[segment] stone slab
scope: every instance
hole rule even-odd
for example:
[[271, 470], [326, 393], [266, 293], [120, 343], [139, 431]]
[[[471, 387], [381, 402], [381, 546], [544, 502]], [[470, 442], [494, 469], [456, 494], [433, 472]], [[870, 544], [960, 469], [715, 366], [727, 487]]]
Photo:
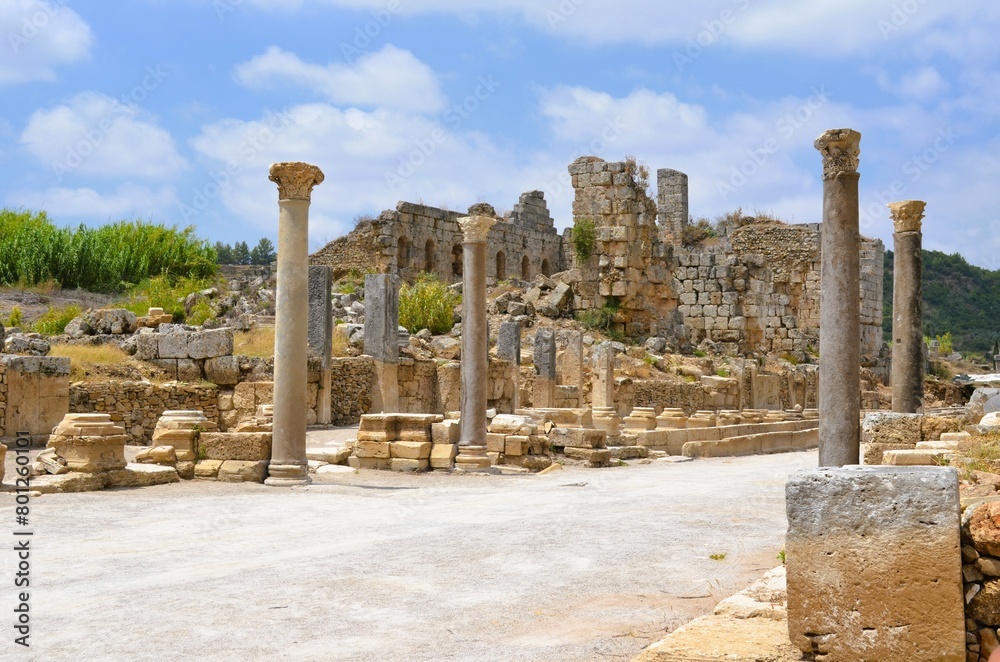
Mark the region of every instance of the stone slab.
[[199, 438], [199, 447], [203, 450], [205, 458], [216, 460], [255, 461], [269, 460], [271, 453], [271, 433], [263, 432], [229, 432], [225, 433], [202, 433]]
[[265, 460], [258, 461], [226, 460], [219, 469], [217, 479], [221, 482], [248, 482], [263, 483], [267, 475], [267, 470], [268, 462]]
[[958, 662], [965, 660], [964, 603], [961, 568], [958, 479], [954, 468], [851, 467], [804, 470], [793, 475], [786, 484], [786, 507], [789, 526], [786, 540], [788, 599], [788, 627], [791, 640], [800, 650], [832, 660], [938, 660]]

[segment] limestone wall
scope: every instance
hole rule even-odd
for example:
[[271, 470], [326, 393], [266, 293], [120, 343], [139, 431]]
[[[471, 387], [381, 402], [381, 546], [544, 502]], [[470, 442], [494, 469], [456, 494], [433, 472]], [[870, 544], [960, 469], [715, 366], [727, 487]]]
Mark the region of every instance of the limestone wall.
[[130, 444], [149, 444], [157, 421], [165, 410], [198, 410], [203, 412], [208, 420], [219, 424], [219, 388], [213, 385], [166, 384], [158, 385], [145, 382], [106, 382], [100, 383], [79, 382], [69, 385], [69, 405], [71, 413], [108, 413], [113, 421], [125, 427]]
[[0, 377], [2, 382], [0, 394], [0, 436], [13, 436], [20, 432], [26, 432], [32, 435], [48, 435], [69, 411], [68, 389], [69, 385], [70, 363], [69, 358], [5, 355], [0, 358], [0, 364], [4, 371]]
[[[332, 266], [335, 280], [353, 269], [363, 272], [394, 273], [410, 281], [422, 272], [436, 273], [444, 282], [460, 282], [462, 270], [462, 234], [456, 219], [468, 214], [400, 201], [395, 210], [384, 211], [376, 220], [362, 222], [349, 234], [336, 240], [310, 257], [310, 264]], [[556, 232], [542, 193], [538, 190], [523, 194], [507, 218], [502, 219], [489, 231], [487, 247], [487, 276], [499, 280], [515, 277], [527, 280], [540, 273], [551, 274], [562, 269], [562, 239]]]
[[968, 659], [978, 659], [985, 660], [993, 649], [1000, 648], [1000, 637], [997, 632], [1000, 627], [1000, 524], [1000, 503], [994, 501], [989, 503], [976, 503], [965, 508], [962, 517], [962, 550], [964, 590], [968, 603], [966, 607], [966, 622]]

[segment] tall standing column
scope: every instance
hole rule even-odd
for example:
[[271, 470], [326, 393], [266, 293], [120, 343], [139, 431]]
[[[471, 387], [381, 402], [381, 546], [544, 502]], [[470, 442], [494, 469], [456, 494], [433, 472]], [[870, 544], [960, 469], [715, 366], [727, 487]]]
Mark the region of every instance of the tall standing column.
[[819, 383], [819, 466], [830, 467], [858, 464], [860, 459], [860, 256], [858, 173], [861, 133], [848, 129], [834, 129], [824, 133], [814, 143], [823, 156], [824, 195], [821, 238], [820, 354]]
[[375, 381], [372, 394], [372, 413], [395, 413], [400, 411], [398, 381], [399, 347], [399, 302], [400, 280], [398, 276], [387, 274], [370, 274], [365, 276], [365, 304], [364, 353], [374, 358], [375, 372]]
[[536, 333], [534, 341], [533, 358], [535, 373], [532, 396], [532, 408], [555, 408], [556, 380], [557, 372], [556, 368], [557, 356], [555, 335], [551, 329], [539, 328]]
[[455, 459], [457, 464], [463, 464], [462, 456], [468, 454], [461, 447], [484, 447], [485, 454], [487, 427], [488, 331], [486, 292], [487, 234], [497, 219], [486, 216], [471, 216], [458, 219], [463, 232], [463, 279], [461, 373], [461, 392], [460, 457]]
[[306, 445], [308, 330], [308, 215], [312, 188], [324, 181], [324, 175], [317, 166], [299, 162], [284, 162], [270, 165], [269, 179], [279, 186], [279, 222], [275, 327], [274, 402], [272, 448], [266, 484], [274, 486], [291, 486], [309, 484]]
[[892, 357], [892, 411], [902, 413], [920, 413], [923, 409], [923, 366], [922, 265], [922, 239], [921, 222], [926, 203], [922, 201], [911, 200], [888, 204], [894, 224], [894, 235]]

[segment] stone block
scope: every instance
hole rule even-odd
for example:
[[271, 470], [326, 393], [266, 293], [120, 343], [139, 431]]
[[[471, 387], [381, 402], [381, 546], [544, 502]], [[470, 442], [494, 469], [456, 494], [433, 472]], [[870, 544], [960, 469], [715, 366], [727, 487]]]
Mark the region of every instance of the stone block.
[[391, 457], [390, 442], [359, 440], [355, 448], [355, 456], [359, 458], [368, 459], [388, 459]]
[[348, 466], [354, 469], [389, 470], [391, 465], [391, 460], [387, 458], [365, 458], [353, 456], [348, 459]]
[[556, 361], [557, 355], [555, 334], [550, 330], [542, 328], [536, 332], [534, 343], [534, 351], [533, 358], [536, 376], [543, 379], [556, 380]]
[[179, 331], [181, 332], [161, 333], [155, 334], [158, 343], [157, 354], [160, 359], [189, 359], [188, 346], [189, 332]]
[[358, 441], [379, 441], [384, 442], [397, 440], [397, 422], [394, 414], [363, 414], [359, 425], [358, 436]]
[[179, 359], [176, 361], [177, 367], [177, 380], [182, 382], [195, 383], [202, 380], [202, 373], [200, 363], [191, 359]]
[[238, 385], [240, 374], [238, 357], [230, 355], [212, 358], [205, 361], [204, 366], [205, 378], [209, 381], [221, 386]]
[[353, 451], [351, 447], [318, 447], [316, 448], [306, 448], [306, 454], [307, 460], [314, 461], [324, 462], [329, 464], [340, 465], [344, 464]]
[[505, 438], [504, 454], [508, 456], [520, 456], [525, 455], [529, 452], [531, 445], [529, 436], [510, 435]]
[[487, 433], [487, 442], [486, 446], [487, 452], [498, 453], [503, 453], [505, 448], [506, 440], [506, 435], [499, 433]]
[[871, 412], [865, 414], [862, 420], [861, 428], [862, 442], [871, 443], [907, 445], [911, 448], [921, 439], [921, 428], [923, 415], [888, 412]]
[[59, 434], [54, 434], [49, 437], [47, 447], [54, 449], [56, 456], [62, 459], [70, 472], [97, 473], [120, 469], [124, 469], [127, 463], [124, 454], [124, 447], [128, 437], [123, 434], [111, 434], [104, 436], [66, 436]]
[[201, 478], [212, 479], [216, 478], [223, 463], [223, 460], [202, 460], [195, 463], [194, 474], [196, 478]]
[[549, 441], [552, 446], [567, 448], [601, 448], [605, 447], [607, 434], [604, 430], [577, 428], [553, 428], [549, 434]]
[[333, 318], [332, 299], [332, 268], [328, 266], [310, 265], [308, 275], [308, 343], [310, 355], [314, 356], [319, 358], [324, 369], [329, 365], [332, 355]]
[[454, 460], [458, 453], [458, 448], [457, 444], [443, 444], [433, 443], [430, 458], [430, 467], [436, 469], [452, 469], [454, 465]]
[[390, 470], [398, 472], [418, 472], [425, 471], [430, 467], [428, 459], [416, 459], [394, 458], [390, 461]]
[[529, 435], [535, 433], [536, 426], [533, 419], [529, 416], [503, 414], [499, 414], [492, 419], [489, 426], [489, 432], [510, 435], [514, 435], [518, 434]]
[[364, 353], [383, 363], [396, 364], [399, 360], [398, 329], [399, 325], [398, 298], [400, 280], [398, 276], [386, 274], [371, 274], [365, 276], [365, 313], [364, 336]]
[[199, 438], [199, 447], [207, 459], [221, 460], [260, 461], [269, 460], [271, 453], [271, 433], [263, 432], [216, 432], [214, 433], [202, 433]]
[[518, 321], [510, 321], [501, 323], [499, 330], [497, 345], [497, 354], [498, 358], [512, 362], [519, 366], [521, 363], [521, 323]]
[[163, 372], [168, 380], [177, 380], [177, 359], [163, 359], [161, 358], [148, 361], [154, 366]]
[[395, 420], [396, 430], [396, 440], [414, 442], [432, 442], [431, 426], [436, 423], [441, 421], [441, 416], [430, 414], [392, 414]]
[[226, 460], [220, 467], [217, 478], [221, 482], [250, 482], [263, 483], [267, 475], [267, 470], [268, 462], [264, 460], [256, 461]]
[[460, 425], [458, 421], [451, 420], [447, 420], [440, 423], [436, 423], [432, 425], [432, 443], [436, 445], [453, 445], [458, 443], [460, 439]]
[[129, 464], [123, 469], [115, 469], [104, 474], [106, 481], [105, 487], [114, 488], [126, 488], [145, 487], [179, 482], [180, 478], [174, 467], [153, 465]]
[[159, 358], [158, 350], [159, 338], [157, 334], [146, 333], [136, 336], [136, 351], [135, 358], [142, 360], [150, 360]]
[[884, 464], [883, 455], [888, 451], [911, 449], [915, 446], [908, 444], [861, 443], [861, 452], [863, 459], [863, 464], [868, 466]]
[[846, 467], [805, 470], [794, 474], [786, 483], [788, 626], [791, 640], [800, 650], [829, 660], [965, 660], [965, 623], [959, 527], [959, 502], [957, 472], [950, 468]]
[[883, 455], [883, 464], [890, 466], [940, 466], [947, 463], [955, 456], [954, 452], [929, 449], [906, 449], [886, 451]]
[[389, 444], [390, 446], [390, 457], [394, 459], [402, 459], [425, 460], [430, 458], [432, 444], [429, 442], [393, 442]]
[[567, 447], [563, 450], [566, 457], [573, 459], [587, 461], [594, 467], [605, 467], [610, 465], [611, 457], [611, 451], [607, 449], [595, 449]]
[[234, 344], [233, 329], [226, 327], [208, 330], [191, 333], [188, 340], [188, 357], [192, 359], [208, 359], [232, 355]]

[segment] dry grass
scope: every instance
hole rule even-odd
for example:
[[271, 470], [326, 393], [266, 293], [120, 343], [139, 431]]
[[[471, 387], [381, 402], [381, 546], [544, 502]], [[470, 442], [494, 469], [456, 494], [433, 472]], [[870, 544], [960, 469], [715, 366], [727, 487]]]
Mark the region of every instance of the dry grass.
[[81, 346], [56, 344], [51, 347], [50, 356], [67, 357], [71, 359], [71, 370], [70, 377], [72, 381], [81, 381], [86, 379], [90, 373], [103, 372], [103, 369], [109, 366], [123, 366], [131, 363], [130, 357], [116, 345], [93, 345]]
[[234, 339], [234, 354], [266, 358], [274, 356], [275, 328], [262, 327], [264, 328], [255, 328], [247, 332], [236, 332]]
[[349, 348], [350, 346], [349, 339], [345, 330], [335, 328], [333, 332], [332, 343], [332, 356], [337, 357], [343, 357], [350, 356]]
[[996, 474], [1000, 473], [1000, 433], [991, 433], [991, 434], [974, 437], [971, 442], [960, 454], [961, 461], [951, 463], [963, 467], [966, 474], [971, 474], [972, 471], [980, 471]]

